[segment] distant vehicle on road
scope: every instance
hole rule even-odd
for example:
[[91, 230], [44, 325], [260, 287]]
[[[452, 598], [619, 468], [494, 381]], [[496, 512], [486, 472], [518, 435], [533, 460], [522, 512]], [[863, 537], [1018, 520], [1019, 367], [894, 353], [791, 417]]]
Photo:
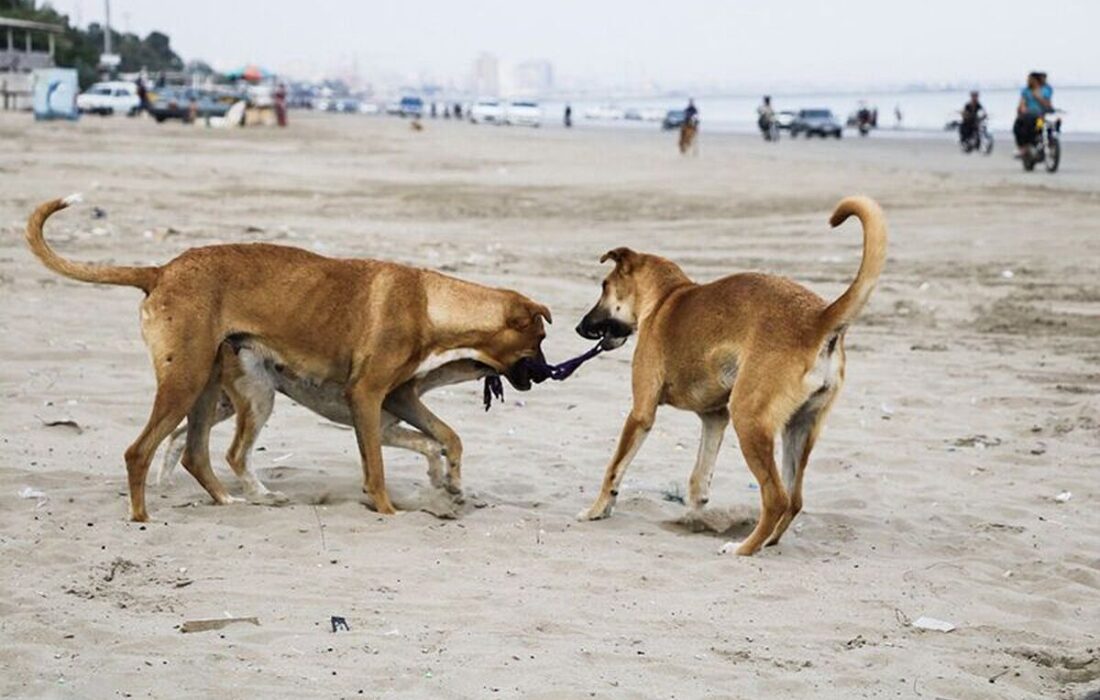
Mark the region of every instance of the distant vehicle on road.
[[472, 123], [486, 123], [501, 124], [505, 122], [505, 109], [503, 105], [499, 100], [491, 99], [480, 99], [470, 107], [468, 112], [469, 118]]
[[505, 123], [512, 125], [538, 127], [541, 125], [542, 117], [542, 110], [538, 103], [533, 101], [514, 100], [507, 105], [504, 116]]
[[681, 109], [668, 110], [668, 111], [661, 123], [662, 130], [670, 130], [679, 129], [683, 124], [685, 120], [685, 111]]
[[158, 89], [150, 95], [149, 113], [160, 123], [168, 119], [186, 119], [189, 113], [191, 102], [195, 102], [197, 118], [216, 117], [224, 117], [231, 104], [241, 97], [232, 95], [218, 95], [212, 92], [191, 88], [171, 86]]
[[786, 110], [785, 111], [776, 112], [775, 119], [777, 127], [782, 130], [790, 130], [793, 123], [797, 116], [797, 114], [793, 111]]
[[136, 84], [128, 81], [108, 81], [94, 84], [83, 93], [77, 96], [77, 107], [80, 112], [104, 115], [119, 114], [133, 115], [140, 110], [141, 104]]
[[612, 104], [607, 104], [587, 109], [584, 114], [584, 118], [592, 120], [611, 120], [611, 121], [624, 119], [626, 111]]
[[424, 103], [423, 99], [417, 96], [406, 96], [401, 98], [400, 102], [398, 106], [400, 116], [405, 117], [419, 118], [423, 116], [424, 108]]
[[814, 135], [825, 137], [832, 136], [838, 139], [842, 137], [842, 126], [829, 109], [804, 109], [799, 111], [789, 127], [792, 138], [803, 133], [807, 138]]

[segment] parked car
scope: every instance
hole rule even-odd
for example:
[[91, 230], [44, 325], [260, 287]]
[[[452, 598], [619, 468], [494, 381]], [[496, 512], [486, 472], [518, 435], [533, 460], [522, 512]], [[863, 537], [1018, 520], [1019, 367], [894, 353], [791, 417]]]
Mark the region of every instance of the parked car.
[[398, 114], [402, 117], [407, 117], [418, 118], [422, 117], [424, 110], [424, 103], [423, 99], [417, 96], [406, 96], [401, 98], [398, 107]]
[[792, 124], [797, 117], [796, 113], [792, 111], [779, 111], [775, 116], [777, 127], [782, 130], [790, 130]]
[[195, 102], [197, 119], [211, 116], [223, 117], [230, 107], [240, 96], [225, 94], [221, 95], [198, 89], [171, 86], [157, 89], [155, 93], [150, 94], [149, 112], [159, 123], [169, 119], [186, 119], [189, 113], [191, 102]]
[[136, 84], [128, 81], [108, 81], [94, 84], [83, 93], [77, 96], [77, 107], [80, 112], [104, 115], [119, 114], [131, 115], [137, 113], [141, 106]]
[[661, 123], [662, 130], [669, 130], [678, 129], [684, 124], [685, 118], [685, 111], [681, 109], [668, 110], [668, 111]]
[[542, 110], [538, 103], [533, 101], [522, 101], [518, 100], [509, 102], [506, 108], [504, 117], [505, 123], [512, 125], [540, 127], [542, 119]]
[[800, 134], [804, 134], [808, 137], [818, 135], [823, 137], [832, 136], [839, 139], [842, 135], [842, 126], [829, 109], [804, 109], [799, 111], [790, 126], [791, 137], [795, 137]]
[[477, 123], [482, 122], [499, 124], [504, 123], [505, 117], [505, 112], [504, 107], [500, 101], [493, 99], [482, 99], [475, 102], [468, 110], [469, 118], [472, 123]]

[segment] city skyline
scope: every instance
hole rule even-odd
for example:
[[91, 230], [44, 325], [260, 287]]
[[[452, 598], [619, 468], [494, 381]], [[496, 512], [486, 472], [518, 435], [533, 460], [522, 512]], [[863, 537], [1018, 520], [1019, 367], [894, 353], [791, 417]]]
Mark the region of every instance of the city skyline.
[[[671, 7], [638, 7], [624, 0], [589, 3], [566, 0], [550, 5], [529, 6], [488, 0], [473, 0], [462, 5], [430, 0], [412, 6], [387, 2], [367, 4], [336, 0], [320, 3], [318, 12], [303, 13], [290, 3], [255, 4], [192, 0], [187, 13], [155, 0], [113, 0], [114, 28], [144, 34], [157, 29], [170, 35], [175, 49], [187, 59], [204, 59], [221, 70], [252, 61], [293, 77], [310, 78], [358, 74], [365, 82], [381, 87], [429, 83], [466, 89], [476, 84], [478, 56], [491, 55], [498, 63], [498, 89], [532, 80], [533, 73], [521, 67], [534, 61], [550, 65], [551, 85], [573, 90], [696, 91], [727, 92], [810, 88], [849, 89], [911, 85], [983, 85], [1015, 83], [1039, 64], [1063, 84], [1096, 83], [1100, 54], [1088, 34], [1100, 23], [1100, 3], [1070, 0], [1059, 4], [1059, 36], [1039, 53], [1022, 48], [1035, 45], [1034, 28], [1025, 20], [1034, 6], [1022, 0], [1004, 0], [995, 15], [979, 7], [940, 0], [905, 6], [861, 0], [826, 4], [809, 0], [791, 0], [781, 6], [693, 3]], [[83, 25], [103, 20], [103, 0], [54, 0], [50, 4]]]

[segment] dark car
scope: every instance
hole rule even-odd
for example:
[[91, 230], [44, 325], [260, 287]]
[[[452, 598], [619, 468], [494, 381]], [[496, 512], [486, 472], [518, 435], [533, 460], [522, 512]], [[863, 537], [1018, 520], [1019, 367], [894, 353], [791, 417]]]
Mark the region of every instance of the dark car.
[[399, 105], [398, 112], [400, 116], [418, 118], [422, 117], [424, 109], [424, 102], [422, 98], [415, 96], [407, 96], [401, 98]]
[[663, 130], [669, 130], [678, 129], [684, 124], [685, 118], [685, 110], [679, 109], [674, 109], [667, 112], [661, 124]]
[[797, 115], [791, 123], [790, 128], [791, 136], [794, 137], [800, 134], [804, 134], [808, 137], [818, 135], [823, 137], [832, 136], [839, 139], [842, 135], [842, 126], [829, 109], [804, 109], [799, 111]]
[[196, 117], [200, 119], [211, 116], [223, 117], [236, 98], [230, 95], [217, 95], [211, 92], [192, 88], [176, 87], [164, 87], [156, 90], [150, 97], [149, 113], [160, 123], [168, 119], [187, 119], [192, 101], [196, 104]]

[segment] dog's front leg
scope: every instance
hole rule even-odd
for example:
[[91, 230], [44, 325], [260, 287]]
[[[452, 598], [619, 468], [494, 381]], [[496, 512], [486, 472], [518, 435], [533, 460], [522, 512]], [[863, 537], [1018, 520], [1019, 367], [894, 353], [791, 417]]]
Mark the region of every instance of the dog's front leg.
[[599, 496], [590, 508], [578, 514], [578, 520], [596, 520], [605, 518], [610, 516], [618, 494], [618, 489], [626, 469], [642, 445], [654, 422], [655, 408], [639, 411], [637, 405], [627, 418], [621, 433], [617, 448], [607, 468]]
[[381, 447], [381, 424], [382, 404], [386, 392], [377, 388], [365, 379], [361, 379], [349, 386], [347, 399], [350, 405], [364, 472], [364, 490], [376, 511], [381, 514], [391, 515], [396, 513], [386, 490]]

